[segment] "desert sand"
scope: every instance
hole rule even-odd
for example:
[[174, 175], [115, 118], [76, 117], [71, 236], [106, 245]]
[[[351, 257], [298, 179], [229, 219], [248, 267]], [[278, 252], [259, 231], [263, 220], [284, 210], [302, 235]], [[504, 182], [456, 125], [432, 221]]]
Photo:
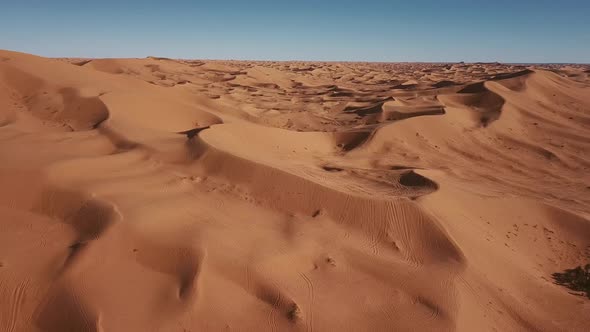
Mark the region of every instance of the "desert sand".
[[590, 67], [581, 65], [509, 65], [493, 63], [420, 64], [412, 63], [327, 63], [177, 60], [153, 57], [138, 59], [51, 59], [9, 51], [0, 53], [0, 331], [515, 331], [590, 331], [590, 298], [556, 283], [552, 274], [590, 263]]

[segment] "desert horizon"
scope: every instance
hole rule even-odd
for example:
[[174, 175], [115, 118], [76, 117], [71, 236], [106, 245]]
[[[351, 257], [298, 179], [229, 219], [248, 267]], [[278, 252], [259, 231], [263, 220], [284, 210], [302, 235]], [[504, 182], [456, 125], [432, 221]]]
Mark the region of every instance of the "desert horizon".
[[[273, 63], [326, 63], [324, 64], [335, 63], [368, 64], [430, 64], [434, 65], [447, 64], [485, 64], [531, 66], [539, 65], [542, 66], [565, 66], [569, 65], [580, 66], [586, 66], [590, 65], [590, 61], [585, 62], [508, 62], [496, 60], [486, 61], [480, 61], [476, 60], [470, 61], [459, 60], [437, 61], [374, 61], [346, 60], [328, 59], [324, 60], [302, 59], [244, 59], [222, 58], [184, 58], [166, 57], [153, 55], [139, 56], [111, 57], [89, 57], [69, 56], [47, 56], [47, 58], [75, 63], [88, 60], [133, 60], [147, 59], [185, 61], [234, 62], [265, 63], [269, 62]], [[45, 57], [44, 55], [35, 54], [36, 56]]]
[[0, 300], [0, 332], [120, 332], [283, 331], [297, 332], [364, 331], [489, 331], [590, 332], [590, 19], [590, 2], [577, 0], [551, 1], [319, 1], [112, 1], [91, 2], [22, 0], [3, 4], [0, 14]]
[[492, 330], [585, 331], [590, 324], [588, 294], [578, 280], [590, 260], [589, 183], [590, 65], [511, 65], [496, 63], [473, 64], [276, 62], [180, 60], [152, 57], [140, 59], [52, 59], [10, 51], [0, 51], [0, 182], [0, 220], [0, 292], [6, 300], [0, 307], [0, 331], [86, 331], [353, 330]]

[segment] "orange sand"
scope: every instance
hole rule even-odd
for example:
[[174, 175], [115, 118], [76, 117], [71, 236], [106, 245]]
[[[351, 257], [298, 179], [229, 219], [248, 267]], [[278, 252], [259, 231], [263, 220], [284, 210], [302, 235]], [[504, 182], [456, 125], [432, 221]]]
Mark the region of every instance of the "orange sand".
[[583, 66], [524, 67], [495, 64], [397, 64], [197, 61], [162, 59], [49, 59], [5, 50], [0, 53], [0, 331], [404, 331], [586, 331], [590, 329], [590, 300], [553, 283], [552, 274], [590, 261], [590, 69]]

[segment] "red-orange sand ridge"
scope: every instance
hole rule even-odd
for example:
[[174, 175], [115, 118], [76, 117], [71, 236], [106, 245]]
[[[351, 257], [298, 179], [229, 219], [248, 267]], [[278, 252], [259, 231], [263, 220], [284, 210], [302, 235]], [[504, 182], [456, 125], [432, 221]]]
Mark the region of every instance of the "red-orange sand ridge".
[[0, 331], [434, 331], [590, 331], [590, 298], [555, 283], [552, 274], [590, 262], [590, 68], [586, 66], [528, 66], [493, 64], [410, 64], [200, 61], [157, 58], [133, 59], [50, 59], [8, 51], [0, 53]]

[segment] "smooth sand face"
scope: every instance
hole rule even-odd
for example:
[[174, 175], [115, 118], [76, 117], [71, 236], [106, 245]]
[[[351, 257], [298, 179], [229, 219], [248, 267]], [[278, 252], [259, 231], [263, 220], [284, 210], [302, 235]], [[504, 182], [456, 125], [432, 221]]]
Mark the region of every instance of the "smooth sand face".
[[590, 262], [590, 83], [588, 66], [557, 66], [531, 67], [490, 64], [386, 64], [187, 61], [156, 58], [103, 60], [49, 59], [7, 51], [0, 54], [0, 331], [428, 331], [520, 331], [586, 331], [590, 329], [590, 300], [554, 283], [551, 274]]

